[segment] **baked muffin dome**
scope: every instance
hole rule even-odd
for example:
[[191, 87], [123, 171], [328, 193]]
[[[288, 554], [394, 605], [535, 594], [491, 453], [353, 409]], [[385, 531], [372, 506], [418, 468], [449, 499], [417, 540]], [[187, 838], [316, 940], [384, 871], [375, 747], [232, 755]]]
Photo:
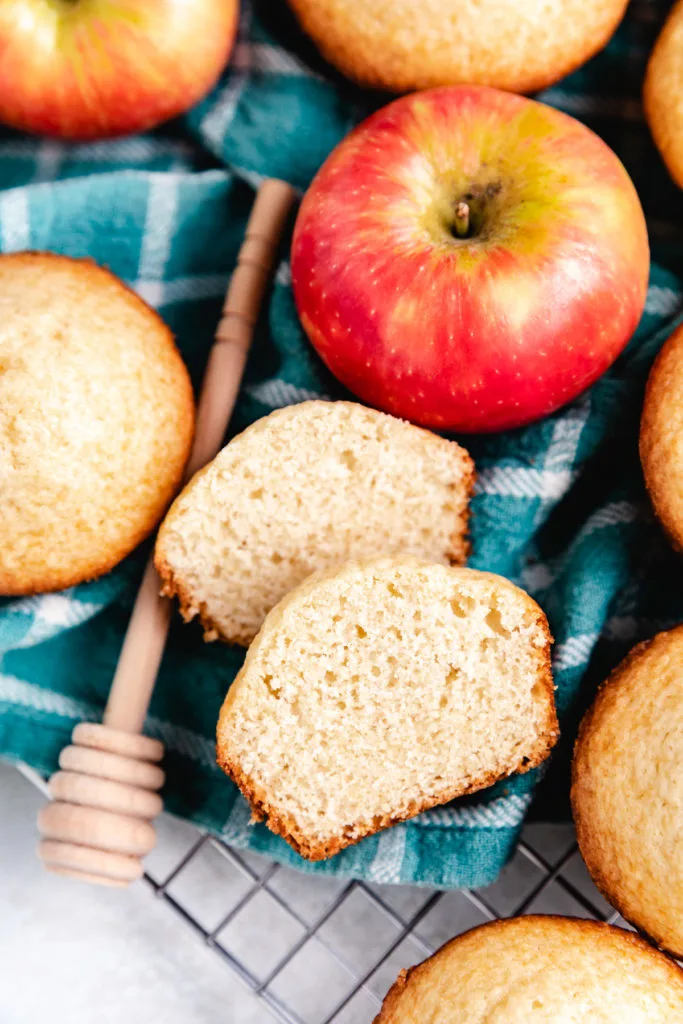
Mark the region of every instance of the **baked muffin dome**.
[[555, 82], [588, 60], [606, 44], [622, 17], [628, 0], [497, 0], [289, 0], [305, 32], [310, 35], [326, 59], [358, 84], [400, 92], [454, 84], [489, 85], [516, 92], [532, 92]]
[[579, 844], [584, 860], [598, 887], [625, 918], [679, 958], [683, 951], [683, 625], [635, 647], [605, 683], [581, 725], [573, 761], [572, 802]]
[[75, 260], [48, 252], [0, 255], [0, 595], [21, 595], [56, 590], [93, 578], [111, 569], [153, 530], [179, 485], [193, 436], [194, 404], [189, 376], [169, 330], [160, 317], [114, 275], [89, 260]]
[[643, 100], [645, 112], [654, 140], [673, 179], [679, 186], [683, 188], [683, 0], [679, 0], [672, 9], [651, 53], [645, 78]]
[[385, 999], [375, 1024], [424, 1024], [428, 1021], [464, 1024], [576, 1024], [670, 1024], [683, 1018], [683, 972], [668, 958], [631, 933], [601, 923], [558, 917], [527, 916], [495, 922], [472, 930], [450, 941], [421, 965], [401, 974]]
[[683, 326], [679, 326], [667, 341], [655, 361], [648, 380], [640, 427], [640, 455], [646, 484], [656, 514], [673, 543], [679, 549], [683, 550]]

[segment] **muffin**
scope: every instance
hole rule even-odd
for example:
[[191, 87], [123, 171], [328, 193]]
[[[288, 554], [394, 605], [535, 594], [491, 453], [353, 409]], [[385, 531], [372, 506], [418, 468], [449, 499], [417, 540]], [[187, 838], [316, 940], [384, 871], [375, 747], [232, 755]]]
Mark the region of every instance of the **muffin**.
[[647, 488], [656, 514], [675, 547], [683, 551], [683, 324], [676, 329], [660, 351], [649, 375], [640, 426], [640, 456]]
[[0, 595], [25, 595], [57, 590], [94, 578], [110, 570], [155, 528], [180, 483], [193, 436], [194, 404], [190, 380], [171, 333], [158, 315], [109, 271], [88, 260], [77, 260], [49, 253], [22, 253], [0, 256], [0, 528]]
[[575, 1024], [672, 1024], [683, 1019], [683, 973], [674, 963], [634, 935], [602, 923], [560, 917], [528, 916], [485, 924], [453, 939], [422, 964], [402, 973], [386, 997], [375, 1024], [422, 1024], [439, 1021], [466, 1024]]
[[673, 7], [651, 54], [645, 78], [643, 100], [646, 117], [655, 142], [673, 179], [679, 186], [683, 187], [683, 0], [679, 0]]
[[582, 723], [574, 753], [571, 797], [580, 850], [597, 886], [626, 919], [679, 958], [683, 952], [683, 625], [635, 647], [605, 683]]
[[587, 61], [607, 43], [622, 18], [628, 0], [523, 0], [359, 0], [289, 0], [302, 27], [320, 49], [324, 57], [348, 77], [362, 85], [403, 93], [441, 85], [482, 84], [522, 93], [535, 91], [550, 85]]

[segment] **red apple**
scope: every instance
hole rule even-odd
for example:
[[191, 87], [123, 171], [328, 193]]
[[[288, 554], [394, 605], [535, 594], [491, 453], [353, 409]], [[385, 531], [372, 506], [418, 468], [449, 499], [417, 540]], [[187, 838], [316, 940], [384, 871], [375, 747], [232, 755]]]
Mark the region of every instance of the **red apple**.
[[74, 139], [94, 139], [145, 130], [188, 109], [211, 89], [227, 61], [235, 36], [238, 0], [0, 0], [0, 121], [23, 130]]
[[365, 121], [333, 151], [310, 186], [298, 215], [292, 246], [292, 277], [297, 308], [305, 330], [328, 367], [353, 392], [369, 404], [427, 426], [458, 431], [489, 431], [519, 426], [546, 415], [579, 394], [606, 370], [630, 339], [644, 308], [650, 256], [644, 217], [634, 186], [618, 158], [595, 134], [574, 119], [538, 102], [486, 87], [453, 87], [421, 92], [397, 100]]

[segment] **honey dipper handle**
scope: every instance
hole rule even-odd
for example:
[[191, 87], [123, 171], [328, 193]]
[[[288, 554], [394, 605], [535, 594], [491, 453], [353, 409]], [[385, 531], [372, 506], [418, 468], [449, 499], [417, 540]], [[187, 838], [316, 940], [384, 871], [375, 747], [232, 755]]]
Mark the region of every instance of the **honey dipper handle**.
[[[206, 369], [199, 402], [194, 443], [186, 471], [186, 479], [213, 458], [220, 448], [233, 409], [263, 297], [273, 267], [278, 243], [296, 195], [290, 186], [280, 180], [268, 179], [260, 186], [249, 220], [246, 233], [228, 289], [221, 318]], [[149, 704], [166, 640], [171, 612], [171, 601], [159, 595], [161, 583], [150, 557], [137, 597], [118, 663], [104, 715], [104, 725], [127, 732], [141, 732]]]
[[167, 638], [171, 612], [171, 600], [160, 595], [161, 582], [154, 566], [153, 553], [148, 560], [135, 603], [119, 658], [103, 717], [104, 724], [119, 731], [141, 733]]
[[279, 240], [295, 198], [294, 190], [281, 180], [269, 179], [259, 189], [247, 227], [246, 233], [230, 283], [204, 378], [199, 404], [195, 440], [187, 471], [188, 478], [214, 457], [220, 449], [235, 401], [263, 298], [273, 267]]

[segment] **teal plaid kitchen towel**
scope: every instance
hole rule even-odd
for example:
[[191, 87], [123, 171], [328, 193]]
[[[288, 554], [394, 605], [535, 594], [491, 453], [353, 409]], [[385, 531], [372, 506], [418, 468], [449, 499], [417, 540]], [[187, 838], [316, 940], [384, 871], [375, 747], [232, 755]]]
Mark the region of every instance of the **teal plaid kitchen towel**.
[[[547, 611], [555, 637], [554, 667], [563, 739], [543, 779], [537, 770], [431, 812], [361, 842], [326, 863], [308, 866], [281, 840], [250, 820], [246, 803], [214, 764], [214, 728], [221, 701], [243, 658], [237, 649], [202, 642], [199, 628], [175, 620], [146, 728], [168, 748], [166, 806], [240, 845], [309, 871], [446, 887], [485, 885], [493, 881], [511, 853], [529, 807], [546, 818], [567, 816], [568, 757], [579, 716], [600, 680], [634, 642], [683, 619], [683, 563], [671, 552], [651, 514], [637, 461], [637, 431], [644, 384], [653, 357], [683, 313], [683, 198], [668, 180], [643, 121], [639, 98], [646, 56], [668, 5], [637, 0], [608, 50], [540, 98], [586, 121], [618, 152], [634, 178], [644, 204], [651, 233], [653, 266], [644, 319], [626, 352], [591, 391], [553, 416], [522, 431], [463, 440], [476, 459], [480, 479], [474, 503], [472, 565], [504, 574], [524, 586]], [[6, 132], [0, 136], [0, 249], [35, 248], [91, 257], [112, 268], [163, 314], [175, 333], [194, 380], [198, 384], [257, 182], [265, 175], [281, 176], [303, 189], [334, 144], [362, 117], [388, 98], [364, 93], [337, 76], [299, 33], [283, 0], [244, 2], [240, 33], [231, 66], [213, 94], [182, 121], [150, 135], [102, 143], [72, 146]], [[0, 753], [50, 773], [76, 721], [100, 718], [148, 546], [144, 546], [107, 577], [62, 593], [0, 602]], [[309, 347], [295, 315], [285, 246], [230, 429], [231, 433], [280, 406], [314, 397], [344, 395]]]

